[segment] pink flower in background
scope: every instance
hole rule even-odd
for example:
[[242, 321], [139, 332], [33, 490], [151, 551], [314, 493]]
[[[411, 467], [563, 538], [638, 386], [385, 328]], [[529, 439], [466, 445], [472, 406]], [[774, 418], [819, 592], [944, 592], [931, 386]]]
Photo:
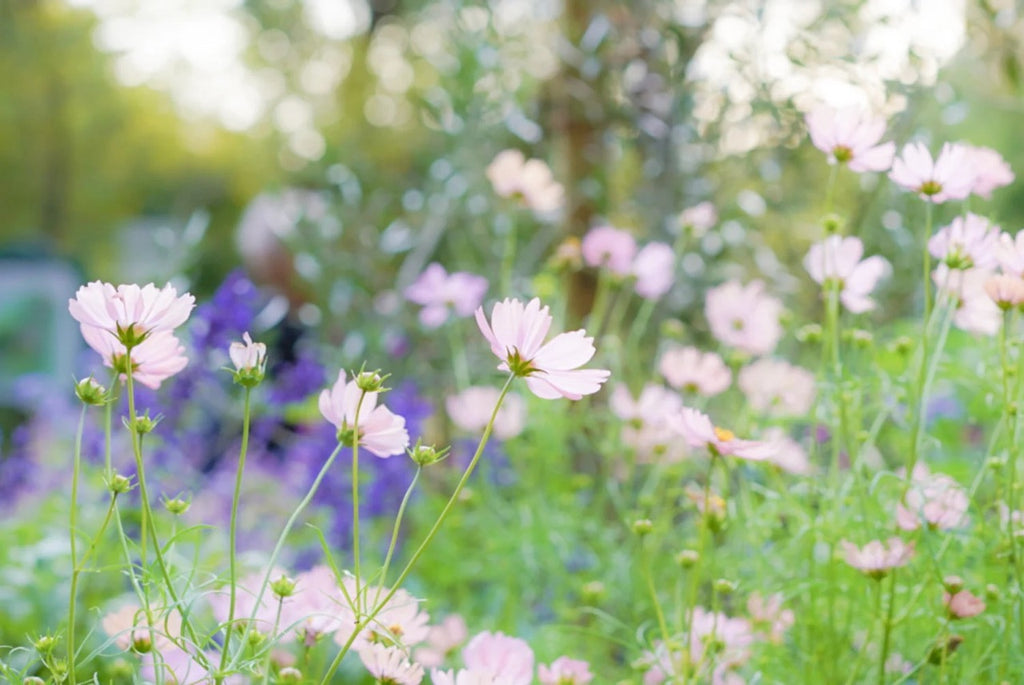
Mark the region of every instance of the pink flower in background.
[[377, 644], [368, 644], [356, 650], [365, 668], [380, 683], [387, 683], [391, 685], [419, 685], [424, 677], [424, 669], [422, 665], [410, 662], [407, 653], [398, 647]]
[[420, 321], [426, 328], [437, 328], [447, 321], [452, 310], [460, 317], [469, 317], [482, 302], [488, 287], [487, 278], [466, 272], [456, 272], [449, 275], [441, 264], [431, 263], [412, 285], [407, 287], [404, 293], [407, 299], [424, 307], [419, 314]]
[[682, 398], [676, 393], [656, 384], [646, 384], [635, 400], [626, 385], [618, 385], [612, 393], [609, 404], [613, 413], [624, 422], [621, 432], [622, 442], [635, 450], [642, 461], [656, 461], [674, 462], [686, 457], [686, 451], [679, 440], [674, 418], [682, 408]]
[[476, 320], [481, 331], [490, 344], [492, 351], [501, 361], [498, 368], [524, 378], [531, 391], [541, 399], [554, 399], [560, 397], [577, 400], [583, 396], [597, 392], [610, 375], [610, 371], [599, 369], [578, 369], [592, 358], [595, 352], [593, 341], [582, 329], [557, 335], [547, 343], [543, 343], [552, 322], [549, 308], [541, 305], [537, 297], [524, 306], [518, 299], [507, 299], [494, 305], [489, 326], [482, 307], [476, 310]]
[[989, 199], [993, 190], [1010, 184], [1016, 178], [1010, 166], [997, 150], [985, 147], [965, 145], [968, 151], [971, 165], [975, 175], [971, 193]]
[[738, 439], [732, 431], [715, 426], [707, 415], [693, 408], [684, 407], [676, 418], [676, 428], [691, 447], [704, 447], [716, 454], [723, 456], [733, 456], [750, 460], [766, 460], [773, 456], [776, 449], [771, 443], [749, 440]]
[[590, 672], [588, 662], [572, 659], [562, 655], [548, 666], [543, 664], [538, 667], [538, 680], [541, 685], [586, 685], [592, 681], [594, 676]]
[[1003, 272], [1019, 277], [1024, 277], [1024, 231], [1020, 231], [1014, 236], [1004, 233], [1000, 234], [998, 244], [995, 250], [996, 259]]
[[886, 129], [886, 119], [875, 117], [857, 107], [834, 109], [827, 107], [819, 107], [807, 114], [806, 121], [812, 142], [818, 149], [827, 154], [830, 164], [847, 164], [852, 171], [859, 172], [871, 171], [876, 172], [886, 171], [892, 166], [895, 150], [895, 142], [879, 143]]
[[658, 369], [669, 385], [676, 389], [698, 393], [706, 397], [712, 397], [728, 389], [732, 381], [732, 373], [720, 356], [713, 352], [703, 352], [694, 347], [673, 347], [663, 353], [659, 362]]
[[[234, 618], [238, 626], [254, 629], [269, 636], [274, 628], [279, 600], [287, 604], [293, 600], [290, 596], [280, 600], [267, 588], [257, 608], [256, 599], [266, 575], [262, 572], [252, 574], [236, 582], [236, 604]], [[229, 619], [230, 587], [226, 587], [208, 594], [206, 598], [218, 623], [226, 623]], [[271, 575], [271, 582], [287, 574], [276, 568]], [[285, 626], [278, 625], [279, 630]]]
[[1000, 228], [979, 215], [970, 212], [964, 217], [957, 217], [948, 225], [940, 229], [928, 242], [928, 248], [931, 255], [953, 269], [984, 268], [992, 268], [996, 265], [1001, 233]]
[[591, 229], [584, 235], [581, 246], [582, 255], [585, 263], [589, 266], [597, 268], [606, 267], [612, 272], [621, 276], [628, 276], [632, 270], [634, 257], [637, 252], [637, 246], [634, 238], [629, 232], [609, 226], [600, 226]]
[[164, 331], [169, 332], [186, 321], [194, 305], [194, 297], [187, 293], [179, 297], [175, 288], [169, 284], [158, 290], [152, 283], [140, 287], [134, 284], [119, 285], [116, 289], [111, 284], [95, 281], [79, 288], [74, 299], [69, 300], [69, 313], [84, 327], [90, 327], [105, 331], [124, 343], [135, 344], [149, 334]]
[[521, 197], [525, 205], [536, 212], [545, 213], [552, 212], [560, 208], [564, 201], [564, 187], [555, 181], [549, 166], [540, 159], [526, 159], [521, 151], [513, 149], [507, 149], [500, 152], [486, 169], [486, 176], [491, 182], [496, 194], [502, 197]]
[[[388, 601], [371, 622], [360, 634], [353, 643], [354, 648], [360, 650], [365, 645], [373, 644], [398, 645], [405, 647], [416, 645], [426, 640], [430, 630], [428, 613], [422, 611], [420, 601], [403, 589], [399, 589]], [[366, 605], [387, 594], [387, 589], [365, 586], [360, 589], [365, 599], [362, 604]], [[334, 634], [334, 641], [339, 645], [345, 645], [351, 634], [343, 627]], [[350, 590], [350, 597], [355, 595]]]
[[152, 607], [154, 621], [148, 625], [146, 612], [136, 604], [127, 604], [116, 611], [103, 616], [101, 623], [104, 632], [115, 640], [115, 644], [122, 650], [127, 651], [133, 648], [133, 643], [138, 643], [159, 651], [172, 644], [172, 640], [180, 636], [181, 624], [181, 616], [176, 610], [165, 614], [162, 608]]
[[948, 592], [944, 592], [943, 597], [943, 601], [951, 617], [959, 619], [968, 618], [975, 616], [985, 611], [986, 605], [984, 601], [967, 590], [961, 590], [952, 595]]
[[259, 342], [253, 342], [249, 333], [245, 331], [242, 342], [232, 342], [229, 347], [229, 356], [237, 371], [262, 371], [266, 363], [266, 344]]
[[[324, 636], [332, 634], [340, 628], [355, 625], [355, 614], [345, 598], [331, 569], [322, 564], [295, 576], [294, 593], [282, 605], [279, 624], [283, 634], [280, 641], [289, 641], [297, 637], [305, 646], [312, 646]], [[354, 583], [348, 586], [349, 596], [354, 595]]]
[[1005, 274], [991, 276], [984, 282], [984, 288], [987, 295], [1002, 309], [1019, 306], [1024, 303], [1024, 279], [1018, 276]]
[[944, 292], [946, 296], [952, 298], [956, 305], [953, 322], [957, 327], [967, 331], [984, 335], [995, 335], [1000, 329], [1003, 319], [1002, 311], [989, 295], [985, 287], [992, 275], [991, 271], [982, 269], [953, 270], [941, 263], [933, 272], [933, 280], [940, 292]]
[[840, 543], [844, 550], [846, 562], [854, 568], [874, 578], [879, 579], [887, 575], [890, 570], [906, 565], [914, 555], [913, 544], [908, 544], [898, 537], [891, 537], [886, 544], [877, 540], [869, 542], [862, 548], [848, 541], [844, 540]]
[[773, 351], [782, 335], [782, 330], [779, 319], [783, 307], [780, 301], [764, 292], [764, 284], [760, 281], [754, 281], [745, 286], [735, 281], [730, 281], [707, 291], [705, 312], [712, 333], [719, 342], [753, 355], [769, 354]]
[[476, 671], [469, 669], [462, 669], [456, 672], [452, 670], [444, 671], [435, 669], [431, 671], [431, 676], [433, 685], [509, 685], [511, 681], [501, 678], [496, 678], [484, 671]]
[[794, 417], [805, 416], [811, 408], [816, 392], [816, 383], [814, 374], [803, 368], [792, 365], [782, 360], [764, 358], [753, 362], [742, 369], [738, 376], [738, 384], [751, 407], [760, 412], [773, 416], [781, 417], [785, 416]]
[[123, 382], [128, 372], [127, 363], [130, 358], [132, 380], [153, 389], [157, 389], [163, 381], [180, 372], [188, 364], [188, 359], [184, 355], [185, 350], [171, 332], [165, 330], [148, 334], [142, 341], [134, 345], [129, 356], [127, 348], [116, 338], [103, 329], [82, 325], [81, 330], [84, 339], [89, 346], [100, 354], [105, 366], [117, 370]]
[[763, 598], [759, 592], [754, 592], [748, 597], [747, 608], [752, 622], [767, 627], [769, 631], [768, 639], [775, 644], [781, 644], [785, 633], [795, 623], [795, 616], [793, 611], [782, 607], [783, 596], [780, 592]]
[[711, 228], [718, 222], [718, 213], [713, 203], [705, 201], [683, 210], [680, 215], [679, 220], [682, 227], [689, 227], [696, 235], [702, 235]]
[[788, 473], [800, 476], [812, 475], [816, 471], [808, 457], [806, 450], [786, 433], [784, 429], [776, 426], [766, 430], [763, 435], [763, 441], [773, 446], [775, 453], [766, 460]]
[[660, 242], [650, 242], [637, 253], [632, 266], [632, 271], [636, 278], [635, 289], [638, 295], [646, 299], [658, 299], [670, 290], [675, 278], [675, 254], [670, 245]]
[[509, 685], [531, 685], [533, 677], [534, 655], [528, 644], [524, 640], [499, 633], [482, 632], [474, 637], [462, 652], [463, 660], [468, 670], [487, 674], [493, 678]]
[[466, 641], [468, 634], [466, 624], [463, 618], [457, 614], [452, 614], [445, 617], [441, 624], [430, 627], [426, 640], [426, 645], [416, 649], [414, 656], [415, 660], [427, 668], [433, 668], [441, 666], [447, 657], [451, 653]]
[[896, 516], [897, 524], [902, 530], [917, 530], [922, 523], [932, 529], [949, 530], [966, 524], [969, 499], [965, 490], [950, 476], [943, 474], [931, 474], [924, 465], [919, 463], [914, 470], [909, 487], [903, 502], [897, 506]]
[[363, 392], [354, 379], [346, 384], [345, 371], [341, 370], [335, 383], [331, 388], [323, 390], [319, 397], [319, 408], [324, 418], [337, 427], [340, 439], [350, 445], [353, 438], [341, 434], [353, 430], [358, 431], [359, 444], [378, 457], [387, 457], [402, 453], [409, 444], [409, 437], [405, 427], [405, 419], [394, 414], [384, 405], [377, 405], [379, 392]]
[[961, 200], [969, 196], [974, 185], [976, 175], [972, 163], [971, 154], [967, 147], [961, 144], [944, 144], [937, 160], [933, 159], [927, 148], [921, 142], [907, 144], [903, 149], [902, 156], [895, 159], [889, 178], [904, 189], [919, 193], [925, 200], [935, 203], [942, 203], [948, 200]]
[[[449, 417], [458, 428], [468, 432], [482, 432], [489, 421], [500, 394], [499, 390], [490, 386], [473, 386], [447, 398], [445, 404]], [[501, 440], [508, 440], [520, 434], [525, 426], [526, 406], [521, 396], [509, 393], [505, 398], [495, 417], [493, 429], [494, 435]]]
[[874, 256], [861, 260], [863, 253], [863, 244], [858, 238], [833, 235], [811, 247], [803, 262], [805, 267], [813, 280], [821, 285], [831, 282], [838, 283], [840, 302], [852, 313], [861, 313], [874, 308], [875, 304], [869, 296], [879, 281], [888, 271], [889, 265], [881, 256]]

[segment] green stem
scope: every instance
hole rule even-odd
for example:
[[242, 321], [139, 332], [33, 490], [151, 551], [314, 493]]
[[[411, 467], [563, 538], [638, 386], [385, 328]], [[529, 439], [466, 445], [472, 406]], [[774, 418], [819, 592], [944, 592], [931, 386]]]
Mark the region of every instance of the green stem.
[[352, 454], [351, 481], [353, 516], [353, 557], [355, 589], [355, 605], [353, 609], [357, 618], [362, 612], [360, 604], [360, 580], [361, 576], [360, 563], [360, 525], [358, 467], [359, 445], [359, 416], [366, 392], [362, 391], [358, 400], [354, 416], [352, 430]]
[[230, 586], [229, 609], [218, 675], [215, 680], [218, 685], [223, 681], [222, 673], [227, 662], [231, 637], [234, 629], [234, 620], [237, 596], [236, 582], [237, 578], [236, 550], [237, 544], [237, 513], [249, 439], [251, 412], [251, 387], [245, 386], [243, 421], [241, 443], [232, 500], [229, 530], [229, 562]]
[[[887, 612], [883, 620], [882, 650], [879, 662], [878, 675], [878, 681], [879, 685], [885, 685], [885, 668], [889, 653], [891, 632], [893, 621], [893, 615], [895, 603], [895, 570], [891, 570], [889, 579], [888, 602]], [[881, 592], [880, 586], [878, 591]]]
[[383, 598], [354, 628], [348, 639], [330, 665], [327, 672], [321, 681], [321, 685], [326, 685], [331, 679], [359, 633], [366, 627], [387, 604], [396, 593], [426, 550], [453, 509], [475, 468], [490, 437], [497, 414], [516, 376], [511, 373], [502, 389], [474, 455], [437, 519], [424, 539], [408, 561], [394, 584]]
[[598, 279], [595, 297], [592, 309], [587, 321], [587, 329], [595, 339], [599, 339], [604, 319], [608, 312], [606, 311], [609, 305], [608, 301], [611, 294], [611, 278], [607, 269], [601, 269], [598, 273]]
[[656, 615], [662, 636], [663, 642], [667, 647], [670, 643], [670, 635], [664, 613], [659, 600], [651, 569], [652, 564], [650, 562], [649, 552], [645, 543], [647, 538], [646, 536], [640, 539], [640, 545], [641, 557], [640, 562], [643, 569], [643, 573], [647, 587]]
[[937, 343], [930, 359], [925, 358], [925, 345], [924, 338], [928, 337], [927, 332], [922, 339], [922, 357], [920, 362], [916, 392], [917, 397], [916, 410], [913, 417], [911, 431], [911, 447], [908, 459], [906, 478], [906, 487], [909, 488], [913, 472], [920, 455], [920, 446], [924, 436], [928, 399], [931, 389], [954, 316], [956, 303], [952, 301], [948, 301], [945, 306], [935, 310], [941, 314], [941, 322]]
[[406, 491], [400, 505], [393, 528], [392, 535], [382, 568], [381, 573], [380, 585], [374, 603], [376, 605], [379, 595], [379, 590], [387, 584], [387, 575], [394, 551], [396, 546], [401, 524], [408, 502], [421, 474], [422, 467], [417, 467], [412, 481]]
[[76, 685], [75, 662], [76, 658], [75, 639], [75, 613], [78, 581], [81, 570], [78, 565], [76, 540], [77, 532], [77, 501], [80, 470], [82, 439], [87, 406], [83, 405], [80, 415], [74, 443], [73, 468], [69, 519], [70, 549], [72, 572], [70, 584], [68, 615], [68, 631], [67, 644], [68, 674], [71, 685]]

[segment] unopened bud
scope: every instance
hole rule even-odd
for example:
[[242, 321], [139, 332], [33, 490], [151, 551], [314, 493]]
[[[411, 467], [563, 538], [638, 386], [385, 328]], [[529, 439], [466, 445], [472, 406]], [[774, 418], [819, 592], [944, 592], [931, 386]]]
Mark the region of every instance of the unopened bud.
[[641, 537], [645, 536], [652, 532], [654, 527], [653, 522], [648, 519], [638, 519], [632, 523], [632, 529], [635, 534]]
[[1002, 594], [1001, 590], [997, 585], [993, 584], [987, 584], [985, 590], [985, 596], [987, 600], [993, 601], [997, 601], [1001, 598]]
[[407, 451], [411, 459], [419, 466], [427, 466], [435, 463], [443, 459], [447, 456], [449, 449], [447, 447], [440, 450], [436, 449], [433, 445], [423, 445], [419, 439], [415, 446]]
[[839, 215], [832, 213], [825, 215], [822, 219], [822, 226], [826, 235], [831, 235], [839, 233], [843, 224], [843, 219]]
[[180, 498], [165, 499], [164, 505], [167, 511], [176, 516], [179, 516], [187, 512], [190, 507], [190, 502], [187, 501]]
[[293, 667], [287, 667], [280, 670], [278, 676], [279, 683], [298, 683], [302, 681], [303, 676], [300, 670]]
[[38, 637], [33, 643], [33, 646], [38, 653], [47, 654], [56, 646], [57, 642], [56, 638], [48, 635]]
[[943, 584], [946, 590], [951, 594], [955, 594], [961, 591], [964, 586], [964, 582], [962, 578], [956, 575], [949, 575], [943, 578]]
[[797, 340], [802, 343], [816, 344], [821, 342], [823, 334], [822, 327], [818, 324], [807, 324], [798, 329], [796, 333]]
[[731, 594], [737, 589], [737, 584], [733, 581], [726, 579], [718, 579], [714, 581], [714, 589], [718, 594], [725, 595]]
[[45, 681], [43, 679], [36, 676], [30, 676], [23, 679], [23, 685], [45, 685]]
[[908, 355], [914, 348], [914, 342], [909, 336], [900, 336], [892, 341], [889, 346], [892, 351], [901, 355]]
[[107, 390], [92, 377], [87, 377], [76, 384], [75, 391], [78, 398], [85, 404], [93, 406], [101, 406], [105, 404], [107, 400], [106, 394]]
[[356, 375], [355, 381], [358, 388], [364, 392], [382, 392], [386, 390], [383, 385], [384, 381], [387, 377], [380, 374], [379, 370], [370, 372], [362, 371]]
[[852, 329], [850, 332], [850, 338], [854, 346], [861, 349], [865, 349], [869, 348], [873, 345], [874, 339], [873, 334], [869, 331], [862, 329]]
[[149, 653], [152, 649], [152, 641], [149, 635], [140, 633], [141, 634], [133, 634], [131, 648], [133, 651], [139, 654], [144, 654]]
[[152, 418], [148, 415], [138, 416], [132, 421], [127, 423], [128, 428], [140, 435], [144, 435], [153, 431], [159, 422], [159, 418], [155, 419]]
[[109, 479], [107, 483], [107, 487], [113, 494], [122, 494], [128, 492], [132, 486], [131, 481], [128, 477], [118, 474], [113, 474]]
[[267, 636], [254, 629], [250, 629], [246, 634], [246, 640], [249, 645], [253, 647], [257, 647], [264, 642]]
[[295, 590], [295, 581], [285, 575], [281, 575], [278, 579], [271, 582], [270, 587], [272, 592], [279, 598], [284, 599], [294, 594]]
[[695, 550], [687, 549], [680, 552], [676, 555], [676, 562], [683, 568], [691, 568], [697, 564], [700, 559], [700, 554]]
[[582, 586], [581, 591], [581, 597], [583, 602], [587, 604], [596, 604], [605, 597], [606, 593], [605, 585], [600, 581], [589, 581]]

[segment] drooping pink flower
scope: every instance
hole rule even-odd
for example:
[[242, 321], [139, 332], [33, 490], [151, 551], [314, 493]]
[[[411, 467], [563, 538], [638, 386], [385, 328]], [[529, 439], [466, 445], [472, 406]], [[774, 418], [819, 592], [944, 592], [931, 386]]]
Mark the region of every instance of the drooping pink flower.
[[969, 155], [969, 159], [975, 175], [971, 193], [989, 199], [993, 190], [1007, 185], [1014, 181], [1015, 176], [1010, 166], [998, 151], [987, 147], [966, 145]]
[[691, 447], [704, 447], [715, 454], [723, 456], [732, 456], [755, 461], [769, 459], [775, 452], [775, 446], [767, 442], [740, 439], [731, 431], [715, 426], [707, 415], [693, 408], [684, 407], [676, 418], [676, 428]]
[[1014, 236], [1004, 233], [1000, 234], [998, 245], [995, 252], [997, 261], [1003, 272], [1009, 274], [1020, 277], [1024, 277], [1024, 231], [1020, 231]]
[[958, 619], [969, 618], [977, 615], [985, 611], [986, 605], [984, 601], [967, 590], [963, 589], [953, 594], [944, 591], [943, 598], [943, 602], [947, 609], [950, 617]]
[[957, 327], [970, 332], [986, 335], [995, 335], [1000, 329], [1003, 319], [1002, 311], [989, 295], [985, 287], [992, 275], [992, 271], [981, 269], [954, 270], [941, 263], [933, 272], [933, 280], [940, 292], [944, 292], [946, 296], [952, 299], [956, 306], [953, 322]]
[[530, 685], [533, 678], [534, 655], [532, 650], [524, 640], [508, 636], [502, 633], [482, 632], [474, 637], [462, 652], [463, 660], [468, 670], [487, 674], [507, 685]]
[[914, 555], [913, 545], [905, 543], [900, 537], [891, 537], [886, 544], [878, 540], [870, 541], [862, 548], [848, 541], [844, 540], [840, 543], [844, 550], [846, 562], [854, 568], [876, 579], [884, 577], [892, 569], [906, 565]]
[[632, 266], [632, 272], [636, 278], [635, 289], [638, 295], [646, 299], [655, 300], [660, 298], [671, 289], [675, 276], [675, 254], [671, 246], [665, 243], [655, 241], [647, 244], [637, 253]]
[[863, 253], [863, 244], [858, 238], [833, 235], [811, 247], [804, 260], [804, 265], [813, 280], [823, 286], [827, 283], [834, 283], [839, 289], [840, 300], [846, 309], [854, 313], [861, 313], [874, 308], [875, 303], [869, 296], [881, 278], [887, 273], [889, 266], [885, 259], [879, 256], [874, 256], [861, 260]]
[[718, 213], [713, 203], [708, 201], [704, 201], [682, 211], [679, 218], [680, 223], [684, 228], [689, 227], [696, 235], [702, 235], [711, 228], [718, 222]]
[[732, 373], [720, 356], [713, 352], [704, 352], [694, 347], [677, 347], [666, 350], [662, 355], [658, 367], [660, 372], [671, 387], [681, 390], [698, 393], [706, 397], [712, 397], [728, 389], [732, 380]]
[[481, 331], [490, 344], [492, 352], [501, 360], [498, 369], [524, 378], [531, 391], [542, 399], [566, 398], [575, 400], [598, 391], [611, 374], [607, 370], [578, 368], [589, 361], [595, 353], [593, 338], [587, 336], [583, 329], [558, 335], [543, 343], [552, 322], [549, 307], [542, 307], [537, 297], [524, 306], [518, 299], [507, 299], [494, 305], [489, 325], [482, 307], [476, 310], [476, 320]]
[[981, 268], [985, 269], [994, 268], [997, 262], [997, 251], [1001, 233], [1000, 228], [985, 218], [969, 212], [965, 217], [957, 217], [948, 225], [940, 229], [928, 242], [928, 248], [931, 255], [953, 269]]
[[398, 647], [379, 644], [369, 644], [359, 648], [357, 652], [365, 668], [380, 683], [387, 683], [391, 685], [419, 685], [424, 677], [424, 669], [422, 665], [410, 661], [406, 652]]
[[792, 365], [782, 360], [764, 358], [755, 361], [741, 369], [738, 375], [738, 384], [751, 407], [759, 412], [778, 417], [797, 417], [806, 415], [812, 405], [816, 391], [816, 383], [814, 374], [803, 368]]
[[637, 246], [634, 237], [627, 231], [609, 226], [600, 226], [591, 229], [584, 235], [581, 246], [581, 250], [584, 261], [588, 266], [599, 268], [603, 267], [620, 276], [628, 276], [631, 272], [634, 257], [637, 252]]
[[594, 676], [589, 669], [589, 664], [585, 661], [572, 659], [566, 656], [561, 656], [549, 665], [540, 664], [538, 668], [538, 680], [541, 685], [586, 685], [592, 681]]
[[319, 408], [324, 418], [337, 427], [340, 440], [351, 446], [353, 437], [342, 434], [352, 431], [357, 431], [359, 444], [378, 457], [387, 457], [402, 453], [409, 444], [409, 436], [405, 428], [405, 419], [392, 413], [385, 405], [377, 405], [379, 392], [365, 392], [359, 388], [356, 379], [346, 383], [345, 372], [341, 370], [335, 383], [330, 389], [323, 390], [319, 397]]
[[624, 422], [621, 432], [621, 439], [624, 444], [634, 449], [639, 460], [647, 462], [653, 461], [669, 463], [678, 461], [686, 456], [686, 449], [679, 440], [674, 418], [682, 408], [682, 398], [676, 393], [656, 384], [646, 384], [635, 400], [626, 385], [618, 385], [612, 393], [609, 404], [613, 413]]
[[426, 645], [422, 646], [415, 651], [414, 656], [415, 660], [427, 668], [435, 668], [441, 666], [447, 657], [451, 653], [465, 642], [468, 636], [466, 624], [463, 618], [457, 614], [450, 614], [439, 624], [430, 627], [426, 640]]
[[130, 354], [123, 343], [104, 329], [83, 325], [79, 328], [87, 344], [100, 354], [105, 366], [117, 370], [122, 381], [127, 379], [129, 360], [131, 367], [130, 371], [133, 380], [153, 389], [157, 389], [163, 381], [180, 372], [188, 364], [188, 358], [184, 356], [185, 349], [170, 331], [163, 330], [149, 333], [142, 341], [135, 344]]
[[938, 159], [934, 160], [924, 143], [916, 142], [905, 146], [902, 151], [902, 155], [894, 160], [890, 175], [890, 179], [905, 189], [918, 193], [922, 198], [936, 204], [951, 200], [965, 199], [971, 193], [975, 180], [975, 173], [969, 151], [965, 145], [947, 143], [943, 145]]
[[404, 294], [407, 299], [424, 307], [419, 314], [420, 322], [428, 328], [437, 328], [447, 321], [452, 310], [459, 317], [469, 317], [481, 304], [488, 287], [487, 278], [467, 272], [455, 272], [449, 275], [440, 263], [431, 263], [417, 279], [414, 283], [407, 287]]
[[240, 372], [245, 371], [263, 370], [266, 363], [266, 344], [259, 342], [253, 342], [249, 333], [245, 331], [242, 342], [232, 342], [229, 347], [229, 356], [236, 370]]
[[708, 291], [706, 296], [705, 312], [712, 333], [716, 339], [722, 343], [753, 355], [769, 354], [773, 351], [782, 335], [782, 330], [779, 320], [782, 309], [780, 301], [764, 292], [764, 284], [760, 281], [753, 281], [745, 286], [735, 281], [729, 281]]
[[564, 201], [564, 187], [555, 181], [549, 166], [540, 159], [526, 159], [521, 151], [513, 149], [507, 149], [500, 152], [486, 169], [486, 176], [491, 182], [496, 194], [502, 197], [520, 197], [526, 206], [536, 212], [545, 213], [552, 212], [560, 208]]
[[1006, 274], [997, 274], [988, 278], [984, 284], [985, 293], [1003, 310], [1024, 304], [1024, 279], [1018, 276]]
[[[458, 428], [468, 432], [481, 432], [489, 421], [500, 394], [496, 388], [489, 386], [473, 386], [447, 398], [445, 404], [449, 417]], [[520, 434], [525, 426], [526, 406], [522, 398], [518, 395], [510, 393], [505, 398], [495, 417], [493, 428], [494, 435], [501, 440], [508, 440]]]
[[879, 143], [886, 129], [886, 120], [875, 117], [857, 107], [838, 109], [821, 106], [810, 112], [806, 118], [809, 133], [814, 146], [828, 155], [829, 163], [847, 164], [852, 171], [859, 172], [871, 171], [879, 172], [888, 170], [892, 165], [895, 149], [895, 142]]
[[920, 462], [915, 468], [904, 501], [897, 506], [896, 516], [897, 524], [904, 530], [916, 530], [923, 524], [932, 529], [945, 530], [960, 527], [966, 523], [969, 499], [965, 490], [950, 476], [943, 474], [933, 474]]
[[164, 331], [169, 332], [186, 321], [194, 305], [194, 298], [189, 292], [179, 297], [175, 288], [169, 284], [158, 290], [152, 283], [140, 287], [134, 284], [123, 284], [116, 287], [108, 283], [95, 281], [79, 288], [74, 299], [69, 300], [69, 312], [80, 324], [105, 331], [119, 340], [133, 344], [140, 341], [149, 334]]

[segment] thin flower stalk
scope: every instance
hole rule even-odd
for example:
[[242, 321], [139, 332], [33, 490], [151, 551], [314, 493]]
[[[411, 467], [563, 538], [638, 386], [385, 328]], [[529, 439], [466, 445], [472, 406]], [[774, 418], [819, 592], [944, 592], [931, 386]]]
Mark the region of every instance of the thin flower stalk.
[[[886, 664], [889, 654], [892, 628], [894, 624], [893, 620], [895, 604], [895, 595], [896, 573], [893, 569], [889, 574], [888, 599], [888, 604], [885, 616], [882, 621], [882, 647], [879, 659], [878, 678], [879, 685], [885, 685], [886, 681]], [[881, 593], [881, 586], [878, 591]]]
[[353, 607], [357, 620], [362, 610], [360, 603], [360, 580], [361, 576], [360, 557], [360, 547], [359, 474], [358, 464], [360, 436], [359, 429], [359, 416], [366, 394], [366, 390], [362, 390], [356, 405], [353, 421], [352, 442], [351, 484], [353, 519], [352, 529], [353, 539], [353, 561], [355, 588], [355, 603]]
[[380, 593], [387, 582], [387, 575], [393, 555], [397, 543], [397, 539], [406, 508], [423, 469], [418, 465], [412, 480], [404, 495], [399, 507], [393, 527], [389, 544], [380, 573], [380, 581], [377, 592], [374, 599], [375, 606], [379, 603]]
[[422, 542], [412, 555], [388, 592], [357, 624], [346, 642], [332, 661], [321, 681], [321, 685], [328, 685], [356, 638], [362, 631], [388, 603], [397, 592], [430, 544], [454, 507], [481, 457], [491, 434], [498, 412], [516, 377], [515, 373], [510, 373], [499, 395], [489, 421], [485, 428], [475, 453], [438, 517]]
[[[251, 416], [251, 386], [245, 386], [242, 434], [232, 500], [229, 528], [229, 560], [230, 590], [228, 615], [223, 646], [221, 651], [220, 672], [224, 670], [228, 658], [231, 636], [234, 631], [234, 621], [237, 596], [237, 517], [242, 481], [247, 453], [250, 430]], [[223, 677], [219, 675], [215, 678], [218, 684], [222, 681]]]
[[68, 676], [71, 685], [76, 685], [76, 664], [75, 615], [78, 579], [81, 571], [78, 564], [76, 539], [77, 535], [77, 500], [81, 458], [82, 438], [87, 405], [83, 404], [75, 436], [69, 519], [70, 549], [72, 572], [70, 583], [68, 615], [67, 646]]

